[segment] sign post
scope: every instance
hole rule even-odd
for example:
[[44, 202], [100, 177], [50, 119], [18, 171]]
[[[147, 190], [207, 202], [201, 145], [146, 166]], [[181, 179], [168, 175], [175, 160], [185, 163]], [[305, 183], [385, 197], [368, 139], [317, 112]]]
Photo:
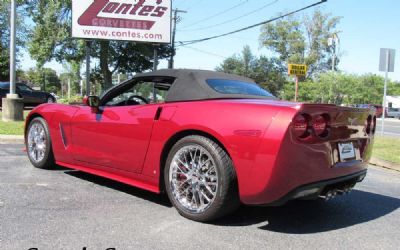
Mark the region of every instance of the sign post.
[[7, 97], [2, 99], [2, 120], [7, 122], [10, 121], [24, 121], [23, 114], [23, 103], [21, 99], [16, 92], [16, 15], [17, 15], [16, 11], [17, 5], [16, 0], [11, 0], [10, 17], [10, 62], [10, 92], [5, 96]]
[[379, 71], [381, 71], [385, 72], [384, 95], [383, 93], [383, 106], [382, 104], [383, 109], [382, 120], [381, 133], [384, 134], [384, 128], [386, 112], [386, 104], [387, 90], [388, 72], [394, 72], [394, 70], [395, 50], [391, 49], [381, 48], [380, 51], [380, 58]]
[[307, 65], [301, 64], [288, 64], [288, 74], [292, 76], [295, 76], [295, 102], [297, 102], [299, 89], [299, 76], [306, 76], [307, 70]]

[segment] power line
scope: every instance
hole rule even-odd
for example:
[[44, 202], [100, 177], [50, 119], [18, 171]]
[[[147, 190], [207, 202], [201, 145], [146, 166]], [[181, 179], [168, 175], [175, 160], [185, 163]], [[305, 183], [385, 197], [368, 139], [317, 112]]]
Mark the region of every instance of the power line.
[[241, 2], [240, 3], [229, 8], [212, 15], [203, 19], [197, 21], [188, 25], [183, 27], [182, 29], [184, 29], [198, 24], [204, 21], [207, 21], [216, 17], [220, 15], [235, 9], [243, 5], [248, 3], [248, 0]]
[[185, 45], [183, 46], [181, 46], [181, 47], [190, 49], [195, 51], [200, 52], [204, 54], [212, 55], [213, 56], [225, 59], [227, 59], [227, 57], [217, 54], [216, 54], [212, 52], [210, 52], [196, 48]]
[[184, 30], [179, 30], [182, 31], [196, 31], [203, 30], [216, 27], [229, 23], [233, 22], [248, 16], [260, 11], [276, 3], [281, 0], [275, 0], [273, 1], [268, 3], [252, 11], [242, 15], [235, 18], [230, 19], [223, 22], [212, 25], [207, 26], [194, 29]]
[[206, 41], [226, 36], [244, 31], [252, 28], [266, 24], [283, 18], [288, 16], [302, 11], [321, 4], [327, 1], [328, 0], [322, 0], [320, 1], [302, 8], [296, 10], [265, 21], [252, 25], [236, 30], [226, 33], [219, 35], [214, 36], [195, 40], [184, 41], [180, 41], [177, 43], [181, 44], [177, 46], [184, 46], [197, 43]]

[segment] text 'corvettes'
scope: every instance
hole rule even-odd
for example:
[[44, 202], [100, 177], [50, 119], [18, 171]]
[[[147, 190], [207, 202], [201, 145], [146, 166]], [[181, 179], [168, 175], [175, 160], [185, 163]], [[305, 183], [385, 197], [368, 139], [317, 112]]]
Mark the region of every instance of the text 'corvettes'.
[[308, 104], [280, 101], [249, 79], [242, 77], [218, 72], [195, 70], [160, 70], [153, 72], [140, 74], [106, 92], [101, 98], [94, 96], [86, 97], [82, 105], [45, 104], [34, 109], [27, 118], [25, 137], [28, 156], [34, 166], [40, 168], [52, 168], [55, 164], [112, 179], [156, 193], [165, 192], [181, 215], [196, 221], [209, 221], [223, 216], [235, 210], [240, 204], [257, 205], [279, 205], [293, 199], [316, 199], [322, 197], [328, 199], [336, 195], [350, 191], [356, 183], [362, 181], [366, 174], [376, 126], [376, 118], [374, 110], [343, 107], [325, 104]]

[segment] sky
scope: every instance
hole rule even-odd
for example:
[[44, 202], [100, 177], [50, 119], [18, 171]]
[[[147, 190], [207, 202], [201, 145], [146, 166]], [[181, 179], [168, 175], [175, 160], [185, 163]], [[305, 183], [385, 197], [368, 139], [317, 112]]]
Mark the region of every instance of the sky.
[[[400, 81], [400, 0], [329, 0], [318, 7], [322, 12], [342, 17], [341, 21], [337, 28], [339, 31], [341, 61], [340, 59], [339, 69], [349, 73], [361, 74], [370, 73], [384, 75], [384, 73], [379, 71], [379, 58], [380, 48], [391, 48], [396, 50], [397, 54], [395, 62], [395, 73], [389, 73], [389, 79]], [[187, 41], [217, 35], [238, 29], [267, 20], [280, 14], [291, 11], [319, 1], [317, 0], [188, 0], [173, 0], [173, 7], [188, 12], [180, 14], [181, 21], [177, 25], [176, 41]], [[226, 58], [240, 52], [245, 45], [249, 45], [255, 55], [261, 55], [272, 56], [271, 51], [261, 47], [259, 42], [260, 26], [246, 31], [225, 37], [183, 47], [178, 47], [175, 63], [175, 68], [214, 69]], [[35, 62], [30, 59], [26, 52], [23, 57], [21, 65], [24, 70], [35, 66]], [[60, 73], [64, 70], [60, 64], [53, 62], [46, 64]], [[167, 62], [161, 60], [159, 68], [167, 68]], [[315, 9], [310, 9], [298, 15], [310, 14]], [[230, 8], [228, 12], [220, 13]]]

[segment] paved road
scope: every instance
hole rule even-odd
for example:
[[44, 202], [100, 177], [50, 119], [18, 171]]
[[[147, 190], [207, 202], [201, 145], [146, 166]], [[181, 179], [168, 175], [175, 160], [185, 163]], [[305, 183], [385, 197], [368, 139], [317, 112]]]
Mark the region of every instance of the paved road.
[[352, 193], [329, 202], [293, 202], [282, 207], [274, 208], [244, 207], [234, 214], [213, 224], [203, 224], [190, 221], [179, 216], [165, 197], [157, 195], [101, 178], [80, 172], [63, 169], [49, 171], [33, 169], [19, 146], [0, 145], [0, 249], [27, 249], [33, 247], [41, 249], [105, 249], [111, 247], [118, 249], [281, 249], [400, 249], [400, 173], [376, 168], [371, 168], [367, 179]]
[[[384, 131], [385, 135], [389, 136], [400, 137], [400, 119], [388, 118], [386, 119], [385, 120]], [[381, 134], [382, 123], [381, 119], [378, 119], [377, 122], [377, 133], [378, 135]]]

